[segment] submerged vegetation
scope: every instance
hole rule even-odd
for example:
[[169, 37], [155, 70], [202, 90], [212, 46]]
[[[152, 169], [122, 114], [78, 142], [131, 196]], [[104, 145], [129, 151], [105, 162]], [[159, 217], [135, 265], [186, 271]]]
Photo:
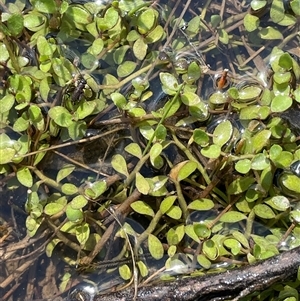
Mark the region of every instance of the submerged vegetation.
[[[1, 196], [0, 257], [0, 293], [5, 301], [31, 300], [56, 297], [62, 301], [71, 291], [73, 300], [91, 299], [95, 294], [132, 285], [137, 289], [140, 284], [161, 280], [172, 280], [181, 275], [196, 275], [222, 271], [266, 259], [300, 245], [300, 149], [299, 145], [300, 61], [300, 0], [207, 1], [160, 1], [126, 0], [114, 1], [16, 0], [0, 2], [0, 150]], [[256, 292], [257, 300], [298, 300], [299, 279], [285, 284], [281, 283], [264, 292]]]

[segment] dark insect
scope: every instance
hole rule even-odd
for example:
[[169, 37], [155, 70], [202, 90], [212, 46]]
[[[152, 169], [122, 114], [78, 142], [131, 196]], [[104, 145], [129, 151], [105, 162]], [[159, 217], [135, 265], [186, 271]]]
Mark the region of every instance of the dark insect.
[[71, 98], [72, 102], [74, 103], [81, 100], [82, 97], [84, 93], [84, 89], [87, 83], [85, 79], [84, 79], [82, 75], [79, 75], [77, 80], [75, 82], [75, 87], [73, 91], [72, 89]]

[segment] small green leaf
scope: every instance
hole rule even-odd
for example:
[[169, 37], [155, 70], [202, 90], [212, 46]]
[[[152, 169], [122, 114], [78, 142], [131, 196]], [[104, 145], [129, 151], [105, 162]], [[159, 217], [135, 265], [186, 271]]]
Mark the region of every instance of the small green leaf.
[[144, 262], [140, 261], [139, 262], [138, 260], [137, 265], [139, 269], [140, 274], [142, 277], [146, 277], [149, 273], [148, 269]]
[[79, 195], [74, 198], [73, 199], [69, 204], [73, 209], [81, 209], [86, 206], [88, 202], [84, 196], [80, 195]]
[[194, 225], [186, 225], [184, 228], [186, 235], [187, 235], [195, 241], [199, 243], [200, 241], [198, 236], [195, 232]]
[[73, 122], [73, 118], [72, 116], [66, 108], [59, 106], [55, 106], [50, 109], [48, 113], [49, 117], [53, 119], [57, 125], [64, 127], [69, 127]]
[[125, 148], [125, 151], [132, 155], [138, 157], [136, 158], [141, 158], [142, 156], [142, 152], [140, 146], [136, 143], [132, 143], [128, 144]]
[[153, 258], [157, 260], [161, 259], [163, 257], [164, 251], [163, 246], [159, 239], [155, 236], [151, 234], [149, 234], [148, 239], [148, 244], [150, 253]]
[[113, 168], [118, 172], [126, 176], [127, 178], [129, 175], [127, 168], [127, 164], [126, 161], [122, 155], [117, 154], [113, 156], [111, 163]]
[[52, 239], [47, 245], [46, 244], [45, 252], [47, 256], [47, 257], [51, 257], [54, 249], [57, 244], [61, 242], [61, 240], [57, 238]]
[[154, 27], [156, 19], [156, 14], [154, 10], [152, 9], [146, 9], [148, 10], [144, 10], [138, 17], [137, 24], [137, 26], [139, 33], [143, 35], [147, 33]]
[[219, 41], [224, 44], [228, 44], [229, 42], [229, 36], [226, 30], [225, 29], [222, 29], [218, 30], [219, 37]]
[[85, 102], [81, 102], [76, 111], [77, 117], [79, 119], [83, 119], [91, 114], [94, 110], [96, 106], [96, 102], [94, 101], [87, 101]]
[[253, 209], [256, 215], [262, 218], [267, 219], [271, 219], [275, 217], [275, 214], [272, 209], [268, 206], [264, 204], [257, 204], [259, 205], [255, 205]]
[[76, 185], [69, 183], [65, 183], [67, 184], [63, 184], [61, 188], [63, 193], [67, 195], [72, 195], [77, 193], [78, 191], [78, 187]]
[[282, 40], [283, 38], [281, 31], [270, 26], [266, 26], [268, 27], [262, 29], [259, 31], [259, 35], [261, 39], [270, 40]]
[[165, 93], [169, 95], [175, 95], [179, 87], [179, 85], [177, 80], [173, 75], [169, 73], [162, 72], [159, 74], [162, 85], [162, 88]]
[[258, 153], [260, 154], [255, 155], [251, 161], [251, 168], [254, 170], [262, 170], [266, 168], [270, 165], [270, 161], [269, 160], [263, 153]]
[[234, 223], [238, 222], [247, 218], [245, 215], [239, 212], [235, 211], [228, 211], [230, 212], [226, 212], [220, 217], [220, 221], [223, 222], [230, 223]]
[[213, 240], [209, 239], [209, 240], [204, 241], [203, 245], [203, 249], [202, 249], [204, 254], [207, 258], [211, 260], [215, 260], [219, 255], [219, 251], [217, 246]]
[[283, 186], [289, 190], [296, 193], [300, 193], [300, 178], [297, 176], [292, 174], [284, 173], [280, 180]]
[[193, 141], [194, 141], [199, 145], [205, 147], [209, 142], [209, 137], [206, 132], [200, 129], [195, 129], [193, 132]]
[[142, 37], [140, 37], [134, 42], [133, 46], [133, 50], [135, 57], [139, 60], [143, 60], [145, 57], [147, 53], [148, 45], [147, 45]]
[[214, 202], [211, 200], [206, 198], [202, 198], [193, 201], [188, 205], [188, 209], [193, 210], [197, 210], [202, 211], [202, 210], [204, 211], [212, 209], [214, 206]]
[[77, 222], [78, 222], [83, 220], [83, 213], [81, 209], [73, 209], [69, 204], [66, 208], [66, 213], [67, 217], [70, 221]]
[[148, 215], [153, 217], [155, 214], [152, 208], [146, 203], [142, 201], [138, 201], [134, 202], [130, 205], [131, 207], [134, 211], [143, 215]]
[[7, 112], [13, 107], [15, 100], [14, 96], [11, 94], [7, 94], [9, 95], [6, 95], [0, 99], [0, 114]]
[[76, 237], [81, 246], [84, 246], [88, 239], [90, 234], [90, 228], [88, 223], [84, 223], [79, 225], [76, 227]]
[[260, 21], [258, 17], [250, 14], [246, 14], [246, 16], [244, 18], [244, 24], [245, 28], [248, 32], [252, 32], [258, 28], [259, 24]]
[[57, 203], [50, 203], [46, 205], [44, 209], [44, 213], [50, 216], [54, 215], [63, 211], [65, 206], [63, 204]]
[[2, 165], [11, 162], [14, 157], [15, 157], [16, 151], [14, 148], [7, 147], [5, 148], [0, 148], [0, 164]]
[[241, 159], [243, 160], [239, 160], [235, 165], [235, 168], [238, 172], [243, 174], [247, 174], [251, 168], [251, 161], [248, 159]]
[[180, 219], [182, 215], [182, 211], [180, 207], [176, 206], [171, 206], [171, 208], [166, 212], [166, 216], [167, 215], [172, 218], [176, 220]]
[[125, 77], [131, 74], [135, 69], [137, 64], [135, 62], [129, 61], [125, 61], [125, 62], [119, 65], [117, 69], [117, 73], [119, 77]]
[[71, 164], [65, 164], [65, 166], [64, 164], [60, 170], [59, 170], [56, 178], [56, 182], [58, 183], [63, 179], [70, 175], [73, 171], [75, 168], [75, 166]]
[[265, 201], [266, 204], [275, 209], [281, 211], [285, 211], [290, 208], [291, 205], [289, 200], [288, 198], [284, 196], [278, 195], [279, 196], [275, 196]]
[[185, 179], [186, 178], [196, 170], [197, 166], [198, 166], [196, 162], [187, 160], [182, 162], [181, 162], [176, 165], [171, 169], [170, 176], [171, 179], [178, 182]]
[[270, 137], [271, 135], [271, 131], [269, 130], [262, 130], [252, 137], [252, 146], [254, 150], [255, 153], [259, 153], [269, 142]]
[[149, 193], [150, 187], [148, 182], [138, 171], [136, 174], [136, 182], [135, 180], [136, 186], [139, 192], [145, 195], [147, 195]]
[[164, 214], [172, 207], [174, 203], [177, 198], [177, 196], [169, 196], [167, 197], [161, 202], [160, 207], [160, 212], [161, 210], [162, 214]]
[[[91, 22], [93, 18], [90, 12], [89, 12], [83, 8], [83, 6], [70, 5], [66, 11], [65, 14], [68, 15], [71, 20], [76, 23], [83, 24], [87, 25], [87, 24], [91, 23]], [[44, 0], [43, 2], [45, 2]]]
[[197, 261], [200, 265], [201, 266], [206, 269], [209, 269], [211, 267], [211, 263], [209, 259], [208, 259], [202, 254], [198, 255], [197, 256]]
[[28, 167], [20, 167], [22, 168], [18, 169], [16, 174], [19, 182], [26, 187], [32, 187], [33, 183], [33, 178], [30, 171]]
[[283, 95], [278, 95], [274, 97], [271, 104], [271, 108], [272, 112], [283, 112], [285, 111], [292, 106], [293, 101], [291, 97]]
[[218, 124], [213, 133], [213, 143], [220, 146], [220, 147], [227, 143], [229, 139], [230, 139], [232, 135], [233, 129], [231, 122], [230, 123], [229, 119]]
[[273, 0], [271, 6], [270, 12], [270, 16], [272, 20], [274, 23], [278, 23], [284, 18], [285, 10], [283, 1], [279, 0]]
[[249, 188], [251, 184], [255, 182], [255, 179], [252, 177], [246, 177], [242, 178], [238, 178], [232, 182], [230, 184], [227, 191], [228, 194], [237, 194], [241, 193], [245, 191]]
[[219, 157], [221, 153], [221, 147], [219, 145], [213, 144], [211, 145], [210, 145], [201, 149], [201, 154], [206, 157], [208, 158], [215, 159]]

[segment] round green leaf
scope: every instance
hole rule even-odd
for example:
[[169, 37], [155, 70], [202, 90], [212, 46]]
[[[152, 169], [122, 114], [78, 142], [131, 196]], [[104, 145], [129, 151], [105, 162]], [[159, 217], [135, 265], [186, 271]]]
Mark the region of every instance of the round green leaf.
[[155, 236], [151, 234], [149, 234], [148, 239], [148, 245], [150, 253], [153, 258], [157, 260], [161, 259], [163, 257], [164, 251], [163, 246], [159, 239]]
[[255, 205], [254, 208], [253, 208], [256, 215], [264, 219], [271, 219], [275, 217], [275, 214], [272, 209], [268, 206], [264, 204], [257, 204], [259, 205]]
[[211, 262], [202, 254], [198, 255], [197, 256], [197, 261], [203, 268], [208, 269], [211, 267]]
[[53, 107], [49, 110], [48, 115], [49, 115], [51, 119], [53, 119], [56, 124], [62, 127], [69, 127], [73, 122], [73, 117], [66, 108], [60, 106], [57, 106]]
[[203, 198], [192, 201], [188, 206], [188, 209], [195, 210], [204, 211], [212, 209], [214, 206], [214, 202], [211, 200], [206, 198]]
[[194, 227], [194, 231], [199, 238], [202, 239], [208, 238], [211, 234], [211, 230], [209, 229], [207, 225], [203, 224], [195, 224]]
[[84, 246], [86, 243], [89, 237], [90, 233], [90, 228], [88, 223], [84, 223], [82, 224], [81, 224], [76, 227], [76, 232], [75, 230], [76, 237], [81, 246]]
[[283, 95], [276, 95], [272, 101], [271, 106], [272, 113], [273, 112], [282, 112], [286, 110], [292, 106], [293, 101], [291, 97]]
[[160, 206], [160, 210], [162, 214], [164, 214], [172, 207], [174, 203], [177, 198], [177, 196], [170, 196], [166, 197], [161, 203]]
[[249, 188], [251, 184], [255, 182], [255, 179], [252, 177], [245, 177], [243, 178], [238, 178], [231, 183], [230, 184], [227, 191], [228, 194], [238, 194], [245, 191]]
[[50, 203], [46, 205], [44, 209], [44, 213], [50, 216], [54, 215], [63, 211], [65, 206], [63, 204], [57, 203]]
[[127, 168], [127, 164], [123, 156], [117, 154], [113, 156], [111, 163], [113, 168], [118, 172], [128, 177], [129, 175]]
[[219, 145], [213, 144], [212, 145], [205, 147], [201, 149], [201, 154], [206, 157], [208, 158], [215, 159], [219, 157], [221, 153], [221, 147]]
[[169, 95], [175, 95], [179, 87], [179, 85], [177, 80], [173, 75], [169, 73], [162, 72], [159, 74], [162, 85], [162, 88], [165, 93]]
[[0, 163], [1, 165], [4, 164], [11, 162], [14, 157], [15, 157], [16, 151], [14, 148], [7, 147], [5, 148], [0, 148]]
[[280, 179], [281, 184], [286, 188], [291, 191], [293, 192], [300, 193], [300, 178], [297, 176], [292, 174], [284, 173]]
[[268, 158], [262, 153], [258, 153], [260, 154], [255, 155], [251, 161], [251, 168], [254, 170], [262, 170], [266, 168], [270, 165], [270, 162]]
[[246, 16], [244, 18], [244, 23], [245, 29], [249, 32], [251, 32], [257, 29], [259, 25], [259, 18], [256, 16], [250, 14], [246, 14]]
[[73, 199], [69, 204], [73, 209], [81, 209], [86, 206], [88, 202], [85, 197], [81, 196], [83, 195], [79, 195], [74, 198]]
[[[93, 18], [90, 12], [89, 12], [83, 8], [83, 6], [70, 5], [66, 11], [65, 14], [69, 16], [70, 19], [76, 23], [83, 24], [87, 25], [87, 24], [91, 23], [91, 22]], [[45, 2], [44, 0], [43, 2]]]
[[221, 146], [228, 142], [232, 135], [233, 129], [231, 122], [230, 123], [229, 119], [218, 124], [213, 133], [213, 140], [214, 144]]
[[22, 168], [18, 169], [16, 175], [19, 182], [26, 187], [32, 187], [33, 183], [33, 179], [30, 171], [28, 167], [20, 167]]
[[147, 33], [154, 27], [156, 19], [156, 15], [154, 10], [152, 9], [146, 9], [148, 10], [144, 10], [139, 16], [137, 22], [137, 26], [139, 33], [143, 35]]
[[285, 211], [291, 207], [290, 202], [288, 198], [284, 196], [278, 195], [279, 196], [275, 196], [270, 199], [264, 202], [266, 203], [266, 204], [275, 209], [281, 211]]
[[141, 158], [142, 156], [142, 152], [140, 146], [136, 143], [131, 143], [125, 147], [125, 151], [138, 158]]
[[149, 193], [150, 187], [148, 182], [138, 171], [136, 174], [136, 186], [139, 192], [145, 195], [147, 195]]
[[139, 60], [143, 60], [145, 57], [147, 53], [148, 46], [147, 45], [142, 37], [140, 37], [134, 42], [133, 46], [133, 50], [135, 57]]
[[136, 63], [131, 61], [125, 61], [125, 62], [118, 66], [117, 71], [118, 76], [121, 77], [125, 77], [129, 75], [134, 71], [136, 67]]
[[248, 159], [241, 159], [243, 160], [239, 160], [235, 165], [235, 169], [240, 173], [244, 174], [248, 173], [251, 168], [251, 161]]
[[81, 221], [83, 218], [83, 214], [82, 210], [78, 209], [74, 209], [70, 206], [68, 205], [66, 208], [66, 213], [67, 217], [70, 221], [77, 222]]
[[148, 215], [153, 217], [155, 214], [152, 208], [146, 203], [142, 201], [138, 201], [134, 202], [130, 205], [131, 207], [134, 211], [143, 215]]
[[259, 10], [265, 7], [267, 3], [267, 1], [265, 0], [254, 0], [252, 1], [251, 2], [251, 8], [255, 11]]
[[131, 279], [132, 275], [131, 270], [127, 264], [126, 264], [119, 266], [119, 273], [121, 277], [123, 280], [127, 280]]
[[230, 212], [226, 212], [221, 216], [220, 221], [222, 222], [231, 223], [235, 223], [240, 221], [247, 218], [246, 217], [244, 214], [243, 214], [239, 212], [235, 211], [228, 211]]
[[283, 38], [281, 31], [270, 26], [266, 26], [268, 27], [262, 29], [259, 31], [259, 35], [261, 39], [270, 40], [282, 40]]
[[207, 258], [211, 260], [215, 260], [218, 256], [219, 255], [219, 251], [217, 246], [213, 240], [209, 239], [209, 240], [204, 241], [203, 245], [203, 249], [202, 249], [204, 254]]
[[176, 206], [171, 206], [171, 208], [166, 212], [166, 216], [167, 215], [172, 218], [176, 220], [180, 219], [182, 215], [182, 211], [180, 207]]
[[63, 184], [61, 188], [63, 193], [67, 195], [72, 195], [77, 193], [78, 191], [78, 187], [75, 185], [70, 183], [66, 183], [64, 184]]
[[170, 177], [171, 179], [179, 182], [180, 181], [185, 179], [186, 178], [196, 170], [197, 166], [198, 166], [196, 162], [187, 160], [182, 162], [181, 162], [173, 167], [170, 173]]
[[195, 141], [198, 145], [203, 146], [207, 146], [207, 145], [209, 142], [209, 137], [206, 132], [200, 129], [195, 129], [193, 132], [193, 137], [194, 143]]

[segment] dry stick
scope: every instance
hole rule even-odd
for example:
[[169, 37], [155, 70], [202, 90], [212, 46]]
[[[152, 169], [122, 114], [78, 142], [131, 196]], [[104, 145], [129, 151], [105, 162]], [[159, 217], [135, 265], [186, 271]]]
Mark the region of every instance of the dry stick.
[[[147, 286], [140, 286], [138, 294], [137, 301], [190, 301], [194, 300], [209, 301], [219, 301], [231, 299], [235, 301], [252, 293], [264, 290], [275, 283], [284, 281], [296, 274], [300, 264], [300, 246], [291, 250], [258, 263], [216, 274], [212, 274], [205, 276], [198, 276], [189, 278], [185, 278], [171, 282], [163, 282], [154, 284]], [[99, 294], [94, 297], [91, 301], [132, 301], [133, 289], [127, 289], [117, 293], [111, 293], [103, 295]]]
[[11, 282], [15, 280], [23, 274], [35, 261], [38, 257], [44, 253], [44, 252], [42, 249], [39, 254], [34, 254], [36, 255], [26, 261], [20, 266], [11, 274], [4, 280], [0, 284], [0, 288], [6, 288]]
[[[90, 253], [89, 255], [83, 258], [82, 259], [80, 263], [83, 265], [89, 265], [92, 261], [99, 253], [102, 249], [114, 231], [115, 223], [111, 223], [113, 220], [114, 222], [115, 218], [112, 214], [104, 222], [106, 225], [110, 223], [110, 225], [106, 230], [99, 241], [98, 242], [95, 247]], [[120, 215], [118, 214], [122, 215], [125, 214], [128, 209], [129, 208], [131, 203], [135, 201], [140, 197], [141, 194], [136, 188], [131, 195], [115, 210], [115, 214]]]

